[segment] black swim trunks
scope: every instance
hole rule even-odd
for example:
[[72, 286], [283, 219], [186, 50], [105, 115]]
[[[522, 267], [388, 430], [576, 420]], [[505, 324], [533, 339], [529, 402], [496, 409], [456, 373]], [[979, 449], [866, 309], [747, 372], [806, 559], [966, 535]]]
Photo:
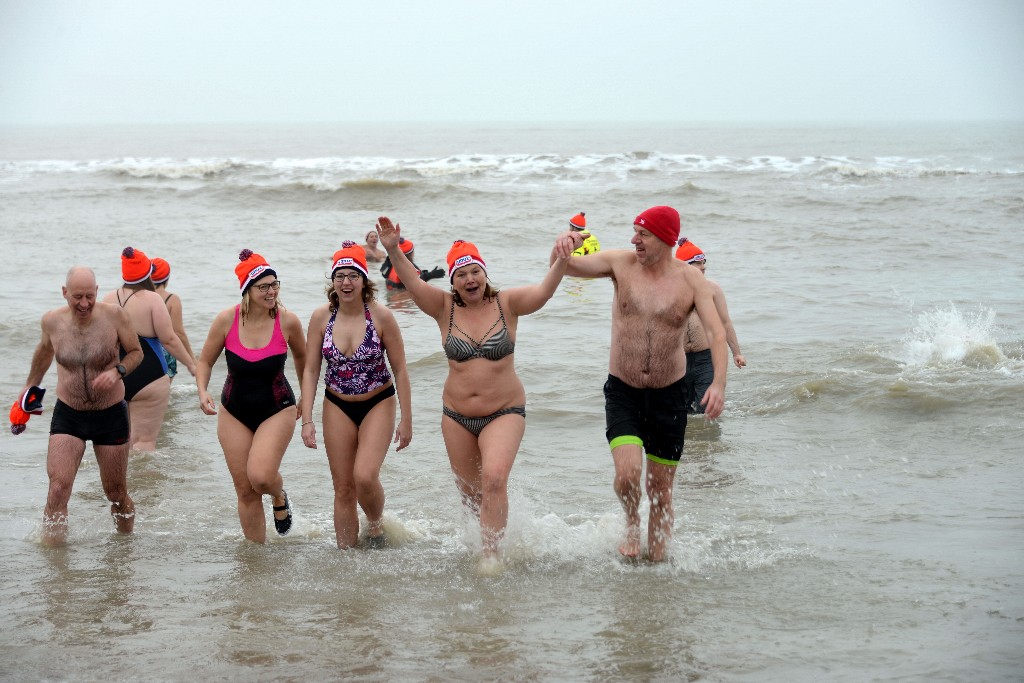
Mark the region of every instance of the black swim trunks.
[[626, 444], [640, 445], [645, 449], [647, 459], [665, 465], [676, 466], [681, 456], [684, 444], [686, 421], [686, 391], [682, 379], [662, 388], [635, 388], [614, 376], [610, 375], [604, 386], [606, 419], [606, 437], [611, 448]]
[[711, 351], [707, 350], [686, 353], [687, 368], [684, 378], [684, 382], [687, 393], [686, 404], [687, 412], [693, 414], [703, 414], [705, 409], [701, 402], [707, 390], [713, 382], [714, 374]]
[[50, 435], [66, 434], [85, 441], [91, 440], [95, 446], [105, 446], [122, 445], [128, 443], [130, 435], [130, 422], [127, 402], [123, 400], [105, 409], [90, 411], [82, 411], [71, 408], [58, 399], [54, 407], [50, 429]]

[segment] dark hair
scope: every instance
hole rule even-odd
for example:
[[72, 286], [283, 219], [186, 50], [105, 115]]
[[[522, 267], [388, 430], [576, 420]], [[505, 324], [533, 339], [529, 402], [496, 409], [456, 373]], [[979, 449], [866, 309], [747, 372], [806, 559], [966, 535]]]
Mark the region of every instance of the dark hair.
[[[365, 305], [374, 302], [376, 299], [377, 288], [375, 283], [367, 278], [367, 276], [361, 272], [357, 271], [362, 277], [363, 284], [362, 295], [362, 300]], [[334, 287], [333, 272], [328, 278], [328, 283], [325, 289], [331, 312], [336, 312], [340, 305], [340, 299], [337, 292]]]
[[125, 282], [122, 286], [126, 289], [137, 291], [145, 290], [155, 292], [155, 286], [150, 277], [148, 277], [141, 282], [139, 282], [130, 284]]

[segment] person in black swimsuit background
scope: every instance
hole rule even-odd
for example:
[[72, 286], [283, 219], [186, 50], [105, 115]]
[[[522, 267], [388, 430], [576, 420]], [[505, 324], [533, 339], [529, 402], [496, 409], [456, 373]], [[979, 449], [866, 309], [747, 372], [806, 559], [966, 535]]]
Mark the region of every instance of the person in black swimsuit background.
[[164, 348], [185, 365], [191, 374], [195, 374], [195, 362], [174, 331], [171, 318], [162, 298], [156, 293], [151, 277], [153, 270], [152, 261], [141, 250], [128, 246], [121, 253], [122, 286], [104, 296], [104, 303], [116, 303], [127, 312], [137, 335], [144, 354], [142, 363], [125, 378], [125, 398], [128, 402], [131, 419], [132, 451], [156, 451], [156, 445], [168, 404], [170, 385], [164, 353]]
[[[399, 249], [412, 264], [420, 280], [426, 281], [442, 277], [445, 273], [444, 269], [437, 267], [430, 269], [421, 269], [415, 262], [415, 247], [412, 241], [406, 238], [400, 238]], [[385, 280], [385, 285], [388, 290], [402, 290], [406, 288], [391, 262], [390, 257], [385, 257], [382, 264], [380, 271]]]
[[[684, 384], [687, 392], [686, 405], [689, 414], [703, 414], [705, 410], [702, 404], [704, 395], [714, 380], [714, 375], [709, 340], [699, 316], [692, 312], [687, 320], [685, 335], [686, 369]], [[725, 332], [727, 344], [733, 355], [733, 359], [737, 368], [746, 367], [746, 360], [741, 351], [734, 325], [728, 312], [728, 308], [723, 289], [718, 283], [706, 277], [706, 256], [700, 248], [684, 237], [679, 240], [679, 246], [675, 253], [676, 258], [689, 264], [701, 271], [710, 287], [717, 311]]]
[[[290, 349], [300, 386], [305, 364], [305, 338], [299, 318], [281, 305], [278, 295], [281, 284], [276, 273], [262, 256], [246, 249], [240, 253], [236, 271], [243, 301], [220, 312], [213, 321], [197, 364], [196, 381], [201, 410], [208, 415], [217, 415], [217, 433], [237, 495], [239, 519], [245, 539], [264, 544], [266, 537], [266, 521], [262, 495], [271, 495], [275, 528], [279, 535], [286, 535], [292, 527], [292, 512], [280, 471], [280, 466], [299, 417], [298, 403], [284, 373], [287, 356]], [[228, 373], [221, 395], [221, 411], [207, 392], [212, 370], [223, 350], [226, 356]]]
[[381, 242], [417, 306], [436, 321], [450, 370], [442, 393], [443, 409], [441, 427], [451, 467], [464, 504], [480, 519], [482, 550], [479, 570], [487, 573], [501, 568], [499, 553], [508, 518], [507, 481], [525, 431], [525, 389], [514, 369], [514, 349], [518, 317], [536, 312], [553, 296], [565, 272], [573, 250], [572, 239], [562, 236], [555, 244], [557, 255], [542, 283], [498, 290], [487, 279], [486, 263], [473, 243], [457, 240], [447, 255], [450, 292], [422, 281], [400, 247], [400, 227], [382, 215], [376, 226]]
[[[183, 306], [180, 296], [168, 290], [171, 268], [169, 262], [159, 257], [154, 257], [152, 261], [153, 267], [152, 279], [156, 292], [164, 302], [170, 314], [173, 328], [189, 355], [195, 363], [195, 356], [185, 329], [183, 321]], [[172, 381], [177, 373], [177, 366], [175, 357], [165, 348], [164, 356], [168, 371], [168, 375]]]

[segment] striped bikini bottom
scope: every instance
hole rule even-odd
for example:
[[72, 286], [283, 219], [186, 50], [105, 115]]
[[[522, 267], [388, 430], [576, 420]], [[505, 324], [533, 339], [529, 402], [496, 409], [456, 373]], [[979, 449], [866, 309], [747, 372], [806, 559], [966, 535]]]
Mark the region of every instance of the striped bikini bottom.
[[478, 437], [481, 432], [490, 422], [499, 417], [508, 414], [517, 414], [523, 416], [524, 420], [526, 415], [525, 406], [513, 406], [499, 410], [489, 415], [480, 417], [472, 417], [463, 415], [444, 406], [443, 409], [443, 414], [449, 417]]

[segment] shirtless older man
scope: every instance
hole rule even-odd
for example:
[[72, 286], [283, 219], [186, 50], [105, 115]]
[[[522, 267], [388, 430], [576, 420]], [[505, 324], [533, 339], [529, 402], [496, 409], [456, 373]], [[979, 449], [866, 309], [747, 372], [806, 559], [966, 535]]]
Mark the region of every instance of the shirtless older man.
[[[639, 506], [642, 493], [641, 482], [645, 450], [647, 462], [646, 489], [650, 502], [647, 551], [650, 561], [664, 561], [674, 525], [672, 494], [675, 472], [683, 449], [686, 421], [684, 378], [686, 367], [684, 344], [686, 320], [694, 309], [705, 327], [712, 354], [715, 379], [702, 400], [707, 417], [715, 419], [723, 410], [727, 365], [725, 336], [708, 283], [700, 272], [672, 256], [680, 228], [679, 212], [669, 206], [655, 206], [641, 213], [634, 221], [633, 250], [606, 250], [570, 261], [566, 274], [579, 277], [612, 277], [614, 288], [609, 376], [604, 388], [606, 407], [606, 432], [615, 465], [614, 488], [626, 513], [626, 535], [619, 551], [626, 558], [640, 558], [641, 542]], [[578, 247], [585, 234], [568, 232]]]
[[[84, 267], [72, 267], [61, 290], [68, 305], [48, 312], [41, 319], [41, 339], [34, 352], [24, 391], [41, 382], [55, 357], [57, 362], [57, 400], [53, 410], [47, 456], [48, 492], [43, 519], [42, 541], [46, 544], [64, 543], [68, 532], [68, 504], [87, 440], [92, 440], [103, 490], [111, 504], [111, 511], [117, 531], [130, 534], [134, 525], [134, 504], [127, 491], [126, 475], [130, 440], [130, 425], [123, 380], [141, 362], [143, 354], [127, 313], [116, 306], [97, 301], [97, 284], [93, 271]], [[119, 343], [128, 353], [119, 361]]]

